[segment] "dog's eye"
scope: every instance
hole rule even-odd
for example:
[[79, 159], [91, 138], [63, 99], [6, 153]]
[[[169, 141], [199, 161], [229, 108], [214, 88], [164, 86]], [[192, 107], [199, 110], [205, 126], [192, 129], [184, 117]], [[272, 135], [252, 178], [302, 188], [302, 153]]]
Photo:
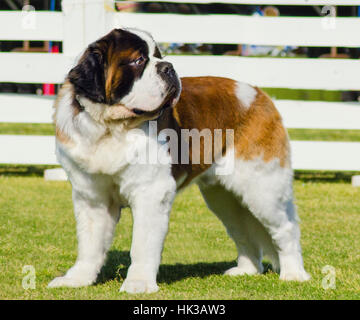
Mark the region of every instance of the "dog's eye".
[[141, 56], [135, 60], [129, 63], [132, 65], [138, 65], [136, 66], [143, 64], [145, 62], [145, 58], [142, 56]]

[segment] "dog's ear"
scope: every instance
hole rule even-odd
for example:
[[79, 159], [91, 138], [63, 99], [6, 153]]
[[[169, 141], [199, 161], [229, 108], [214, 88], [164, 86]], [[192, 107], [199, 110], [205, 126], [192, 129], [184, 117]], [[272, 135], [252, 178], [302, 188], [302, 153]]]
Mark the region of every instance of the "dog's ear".
[[84, 53], [79, 62], [78, 65], [71, 70], [68, 75], [68, 78], [75, 88], [75, 92], [81, 96], [83, 96], [95, 102], [101, 103], [105, 103], [105, 87], [104, 56], [102, 52], [98, 47], [96, 43], [89, 46]]

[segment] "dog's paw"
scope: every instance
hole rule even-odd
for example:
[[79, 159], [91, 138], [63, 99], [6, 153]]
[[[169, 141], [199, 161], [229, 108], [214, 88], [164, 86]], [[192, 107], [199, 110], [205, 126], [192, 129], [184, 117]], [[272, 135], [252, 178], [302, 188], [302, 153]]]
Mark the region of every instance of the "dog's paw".
[[68, 270], [64, 276], [58, 277], [52, 280], [48, 285], [49, 288], [62, 287], [79, 287], [88, 286], [96, 282], [98, 272], [96, 268], [91, 264], [81, 263], [77, 263]]
[[234, 267], [229, 269], [225, 271], [224, 275], [236, 276], [247, 275], [252, 275], [259, 274], [259, 272], [255, 267], [251, 266], [248, 266], [244, 267]]
[[65, 276], [61, 276], [63, 277], [58, 277], [54, 279], [48, 284], [48, 288], [67, 287], [79, 287], [88, 286], [92, 284], [94, 282], [90, 279], [82, 278], [76, 278]]
[[296, 271], [292, 270], [288, 271], [281, 270], [280, 273], [280, 280], [289, 281], [297, 281], [302, 282], [307, 281], [311, 279], [311, 276], [303, 269], [301, 270]]
[[156, 283], [152, 283], [146, 280], [136, 279], [126, 279], [122, 285], [120, 289], [120, 292], [125, 292], [133, 294], [140, 293], [152, 293], [156, 292], [160, 289], [159, 288]]

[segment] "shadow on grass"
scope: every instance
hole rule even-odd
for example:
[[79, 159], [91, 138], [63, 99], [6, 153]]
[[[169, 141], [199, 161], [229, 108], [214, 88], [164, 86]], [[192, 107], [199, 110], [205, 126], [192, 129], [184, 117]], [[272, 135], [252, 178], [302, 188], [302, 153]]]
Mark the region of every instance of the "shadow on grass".
[[[160, 265], [158, 277], [158, 282], [168, 284], [192, 277], [204, 278], [213, 275], [220, 275], [224, 273], [224, 271], [236, 265], [236, 261], [225, 261], [223, 262], [215, 262], [209, 263], [202, 262], [191, 264], [183, 264], [179, 263], [170, 265], [164, 264]], [[107, 261], [105, 265], [102, 269], [97, 281], [97, 284], [101, 284], [114, 279], [122, 282], [126, 277], [127, 271], [130, 264], [130, 255], [129, 251], [119, 251], [113, 250], [109, 252]], [[273, 271], [271, 264], [267, 263], [263, 263], [265, 273]]]

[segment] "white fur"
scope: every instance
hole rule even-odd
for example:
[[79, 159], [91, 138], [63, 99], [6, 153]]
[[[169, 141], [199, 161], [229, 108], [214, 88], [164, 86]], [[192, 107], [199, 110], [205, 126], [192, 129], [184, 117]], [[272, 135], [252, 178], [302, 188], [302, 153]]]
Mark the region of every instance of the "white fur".
[[228, 175], [215, 175], [216, 164], [199, 178], [199, 186], [210, 209], [221, 219], [238, 248], [238, 266], [229, 270], [225, 273], [231, 275], [253, 274], [262, 272], [262, 259], [263, 253], [271, 259], [275, 269], [280, 269], [280, 278], [284, 280], [293, 280], [304, 281], [310, 278], [303, 268], [298, 220], [293, 202], [292, 179], [292, 169], [280, 167], [279, 158], [266, 163], [261, 157], [250, 161], [235, 159], [234, 171]]
[[[114, 230], [119, 217], [119, 207], [131, 206], [134, 218], [133, 237], [131, 252], [132, 263], [129, 269], [127, 278], [120, 290], [129, 292], [153, 292], [157, 290], [156, 275], [160, 261], [163, 244], [168, 227], [168, 220], [171, 207], [176, 191], [176, 183], [171, 174], [170, 156], [163, 152], [163, 146], [159, 144], [159, 153], [162, 158], [168, 157], [167, 162], [163, 158], [160, 163], [146, 164], [140, 164], [135, 160], [138, 156], [146, 151], [148, 143], [153, 143], [148, 133], [147, 123], [141, 128], [143, 135], [138, 136], [145, 141], [135, 144], [127, 141], [125, 131], [123, 135], [118, 132], [116, 137], [102, 138], [98, 123], [86, 120], [78, 120], [88, 131], [92, 129], [100, 135], [95, 134], [78, 141], [74, 141], [71, 149], [58, 142], [56, 150], [58, 159], [67, 173], [73, 188], [73, 198], [75, 214], [77, 225], [78, 247], [78, 258], [74, 266], [63, 277], [59, 277], [50, 282], [49, 287], [69, 286], [75, 287], [93, 284], [105, 260], [107, 250], [111, 244]], [[129, 162], [124, 156], [133, 155], [133, 162]], [[77, 115], [86, 118], [86, 113]], [[79, 138], [79, 134], [72, 135]]]
[[126, 105], [130, 109], [137, 108], [146, 111], [151, 111], [157, 109], [161, 104], [166, 96], [167, 92], [166, 90], [167, 88], [164, 82], [161, 78], [157, 71], [156, 64], [161, 60], [156, 58], [152, 58], [148, 63], [143, 74], [141, 78], [137, 79], [134, 83], [133, 87], [129, 93], [121, 99], [120, 103]]
[[133, 87], [129, 93], [121, 99], [120, 103], [126, 105], [130, 110], [135, 108], [146, 111], [153, 111], [159, 107], [168, 93], [166, 85], [158, 73], [156, 66], [162, 60], [153, 56], [155, 51], [156, 44], [150, 34], [141, 30], [128, 28], [127, 30], [139, 36], [147, 43], [149, 50], [149, 54], [150, 59], [141, 78], [137, 79], [134, 84]]
[[237, 82], [237, 87], [236, 85], [235, 93], [237, 97], [245, 108], [250, 108], [255, 99], [257, 95], [257, 92], [255, 88], [246, 83], [241, 82]]

